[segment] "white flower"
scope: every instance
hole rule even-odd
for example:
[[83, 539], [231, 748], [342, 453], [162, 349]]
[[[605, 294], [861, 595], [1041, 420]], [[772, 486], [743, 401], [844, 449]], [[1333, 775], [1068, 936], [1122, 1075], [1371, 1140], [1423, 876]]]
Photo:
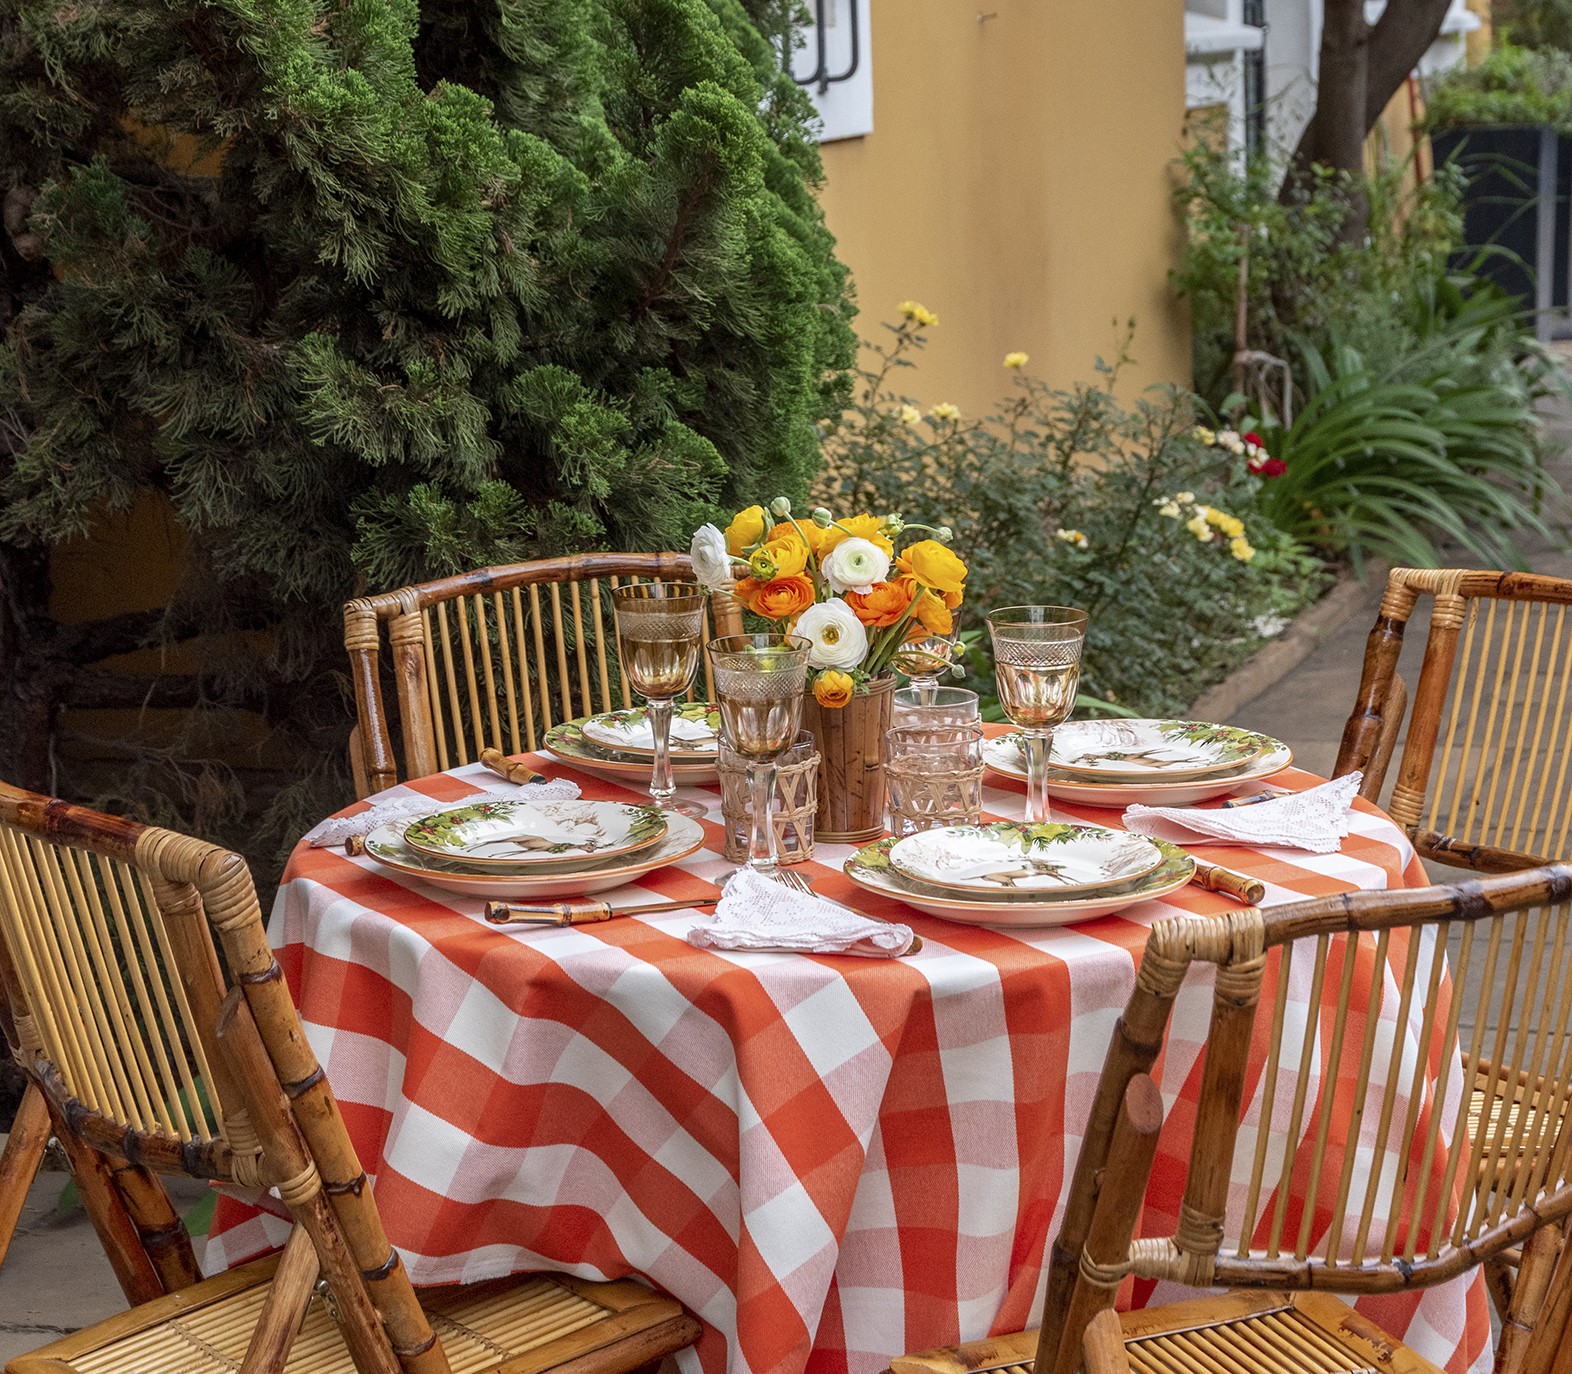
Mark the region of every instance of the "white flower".
[[1057, 528], [1055, 532], [1056, 539], [1071, 544], [1080, 549], [1087, 549], [1089, 542], [1085, 534], [1077, 529]]
[[799, 618], [793, 632], [810, 640], [812, 644], [808, 661], [811, 668], [847, 670], [858, 667], [866, 655], [868, 647], [867, 631], [850, 607], [843, 601], [834, 599], [808, 607]]
[[870, 540], [853, 537], [836, 544], [821, 563], [821, 571], [830, 588], [837, 593], [852, 591], [862, 594], [868, 593], [876, 583], [886, 580], [891, 566], [890, 556]]
[[731, 589], [734, 581], [731, 569], [731, 561], [724, 533], [713, 524], [704, 524], [693, 536], [690, 546], [690, 554], [695, 579], [711, 591]]
[[1158, 514], [1171, 519], [1178, 519], [1182, 512], [1176, 501], [1169, 500], [1158, 502]]

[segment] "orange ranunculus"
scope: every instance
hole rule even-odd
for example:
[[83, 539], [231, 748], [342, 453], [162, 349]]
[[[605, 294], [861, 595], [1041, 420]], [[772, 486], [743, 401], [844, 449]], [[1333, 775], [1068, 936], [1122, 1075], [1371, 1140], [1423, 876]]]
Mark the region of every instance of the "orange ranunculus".
[[937, 540], [928, 539], [911, 545], [902, 554], [899, 564], [902, 571], [910, 574], [921, 584], [945, 595], [959, 597], [963, 590], [967, 572], [965, 564], [948, 548]]
[[850, 702], [854, 689], [854, 680], [848, 675], [839, 671], [825, 669], [816, 674], [813, 686], [814, 697], [820, 706], [833, 709], [843, 708]]
[[801, 519], [795, 522], [789, 520], [778, 523], [771, 528], [765, 538], [768, 543], [773, 544], [784, 541], [806, 542], [808, 549], [817, 557], [823, 547], [828, 531], [821, 529], [810, 520]]
[[870, 628], [882, 628], [895, 624], [905, 612], [912, 599], [912, 588], [898, 580], [876, 583], [866, 595], [848, 591], [843, 598], [863, 624]]
[[883, 532], [883, 518], [869, 514], [844, 518], [825, 530], [825, 537], [818, 552], [821, 557], [847, 538], [856, 537], [867, 539], [889, 555], [893, 555], [894, 549], [893, 543]]
[[928, 635], [947, 635], [953, 632], [954, 624], [950, 609], [938, 594], [923, 588], [909, 575], [898, 580], [908, 585], [910, 594], [915, 598], [911, 623], [916, 628], [914, 637], [924, 637]]
[[757, 589], [752, 596], [750, 607], [755, 613], [770, 619], [792, 619], [814, 604], [815, 594], [812, 581], [805, 573], [787, 577], [779, 577], [766, 584], [756, 584]]

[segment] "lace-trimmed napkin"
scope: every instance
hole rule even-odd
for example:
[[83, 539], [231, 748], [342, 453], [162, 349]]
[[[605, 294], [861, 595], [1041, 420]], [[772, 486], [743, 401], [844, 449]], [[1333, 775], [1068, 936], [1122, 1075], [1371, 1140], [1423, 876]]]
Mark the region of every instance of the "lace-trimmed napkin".
[[1249, 806], [1227, 809], [1209, 809], [1131, 805], [1122, 815], [1126, 829], [1162, 839], [1218, 839], [1247, 845], [1297, 848], [1316, 853], [1333, 853], [1350, 830], [1348, 817], [1363, 774], [1357, 771], [1307, 790]]
[[486, 789], [483, 793], [458, 801], [442, 802], [426, 796], [406, 794], [373, 804], [369, 809], [350, 816], [329, 819], [314, 827], [306, 836], [312, 848], [342, 846], [352, 836], [364, 836], [382, 825], [398, 821], [411, 822], [445, 807], [496, 799], [518, 799], [525, 796], [530, 800], [547, 801], [575, 800], [582, 794], [579, 785], [569, 779], [564, 778], [530, 785], [526, 794], [520, 787]]
[[750, 951], [761, 950], [827, 954], [847, 954], [871, 957], [896, 957], [911, 951], [917, 938], [909, 927], [867, 917], [824, 899], [792, 890], [749, 869], [741, 869], [728, 881], [711, 923], [689, 929], [688, 942], [702, 948]]

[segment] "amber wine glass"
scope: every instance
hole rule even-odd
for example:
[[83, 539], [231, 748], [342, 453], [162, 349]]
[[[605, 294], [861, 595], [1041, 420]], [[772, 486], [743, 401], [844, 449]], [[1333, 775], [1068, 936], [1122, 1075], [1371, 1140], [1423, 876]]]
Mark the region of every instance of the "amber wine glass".
[[1020, 728], [1028, 771], [1025, 819], [1030, 824], [1050, 820], [1047, 774], [1053, 728], [1070, 717], [1076, 698], [1088, 614], [1084, 610], [1057, 606], [1016, 606], [993, 611], [986, 618], [992, 641], [999, 698], [1005, 714]]
[[777, 758], [795, 742], [799, 731], [811, 641], [799, 635], [758, 634], [726, 636], [712, 640], [708, 646], [725, 745], [744, 758], [751, 797], [753, 827], [750, 839], [748, 867], [773, 878], [778, 863], [773, 817]]
[[696, 818], [707, 814], [705, 805], [676, 800], [670, 756], [670, 732], [675, 700], [689, 689], [696, 674], [703, 637], [703, 615], [707, 593], [698, 584], [685, 582], [650, 582], [615, 588], [612, 595], [622, 670], [632, 687], [644, 697], [653, 737], [653, 765], [649, 793], [656, 807]]
[[918, 702], [925, 705], [933, 701], [942, 675], [949, 672], [954, 662], [956, 635], [954, 631], [946, 635], [931, 634], [907, 640], [896, 653], [894, 663], [899, 670], [907, 674], [911, 688], [915, 689]]

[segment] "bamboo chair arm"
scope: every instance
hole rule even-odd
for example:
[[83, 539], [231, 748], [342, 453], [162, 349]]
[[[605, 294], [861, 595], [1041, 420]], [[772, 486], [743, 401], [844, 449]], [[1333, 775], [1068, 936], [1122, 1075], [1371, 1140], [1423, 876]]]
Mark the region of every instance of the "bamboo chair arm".
[[1406, 684], [1401, 676], [1394, 674], [1381, 706], [1381, 725], [1375, 748], [1364, 768], [1359, 795], [1373, 802], [1378, 800], [1393, 756], [1407, 706], [1408, 696]]

